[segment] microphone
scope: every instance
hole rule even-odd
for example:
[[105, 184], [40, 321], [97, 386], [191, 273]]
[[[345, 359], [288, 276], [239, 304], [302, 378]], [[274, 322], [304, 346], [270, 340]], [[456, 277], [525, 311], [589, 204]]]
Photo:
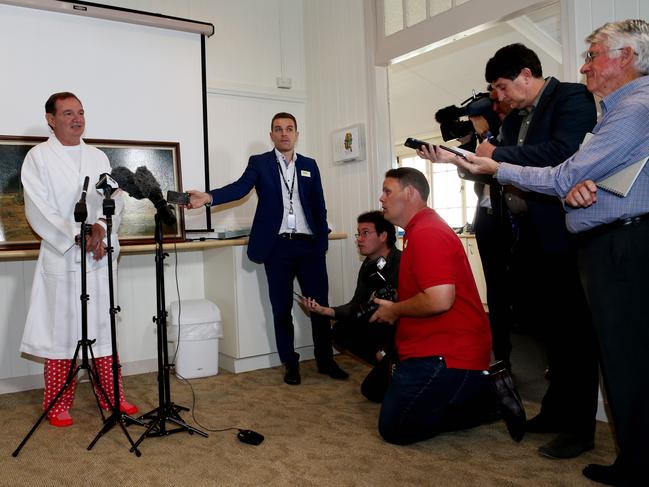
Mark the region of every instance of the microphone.
[[76, 203], [74, 211], [75, 222], [84, 222], [87, 218], [88, 214], [86, 202], [86, 196], [89, 183], [89, 176], [86, 176], [84, 180], [83, 188], [80, 200]]
[[137, 186], [134, 179], [134, 175], [132, 171], [126, 167], [120, 166], [112, 169], [111, 176], [118, 184], [120, 188], [132, 197], [136, 199], [145, 199], [145, 196]]
[[134, 177], [135, 185], [141, 190], [142, 194], [150, 200], [154, 205], [163, 222], [168, 225], [173, 225], [177, 222], [174, 210], [172, 206], [168, 204], [164, 197], [160, 186], [154, 175], [150, 172], [146, 166], [139, 166], [136, 170]]
[[110, 197], [111, 194], [119, 188], [118, 183], [112, 178], [110, 174], [106, 173], [102, 173], [95, 187], [99, 192], [103, 193], [104, 197]]
[[172, 207], [168, 205], [163, 196], [161, 188], [154, 175], [144, 165], [137, 168], [135, 173], [125, 167], [116, 167], [111, 171], [111, 175], [118, 183], [120, 188], [132, 197], [136, 199], [149, 199], [154, 205], [163, 222], [168, 225], [174, 225], [177, 221]]

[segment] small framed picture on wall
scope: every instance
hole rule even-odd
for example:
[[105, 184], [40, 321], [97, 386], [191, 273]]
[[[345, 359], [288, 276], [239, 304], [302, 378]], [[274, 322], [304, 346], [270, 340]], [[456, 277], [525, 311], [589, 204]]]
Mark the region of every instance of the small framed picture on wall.
[[342, 162], [359, 161], [365, 159], [365, 133], [363, 124], [358, 124], [336, 131], [332, 134], [333, 152], [333, 158], [334, 162]]

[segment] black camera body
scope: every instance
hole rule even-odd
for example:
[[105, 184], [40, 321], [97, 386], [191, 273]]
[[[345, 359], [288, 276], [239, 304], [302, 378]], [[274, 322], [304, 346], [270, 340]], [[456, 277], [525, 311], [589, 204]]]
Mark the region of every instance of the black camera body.
[[453, 105], [439, 109], [435, 114], [435, 119], [440, 125], [443, 140], [446, 141], [461, 138], [473, 133], [473, 124], [468, 120], [460, 120], [461, 118], [471, 116], [483, 116], [487, 118], [493, 116], [493, 112], [491, 106], [491, 100], [487, 91], [480, 93], [475, 93], [466, 100], [462, 102], [460, 107]]
[[356, 320], [368, 320], [379, 307], [374, 301], [375, 298], [392, 301], [397, 301], [397, 291], [385, 278], [380, 271], [386, 266], [386, 259], [380, 256], [374, 264], [375, 268], [374, 272], [370, 274], [369, 279], [374, 290], [369, 300], [365, 303], [360, 304], [358, 310], [354, 316]]

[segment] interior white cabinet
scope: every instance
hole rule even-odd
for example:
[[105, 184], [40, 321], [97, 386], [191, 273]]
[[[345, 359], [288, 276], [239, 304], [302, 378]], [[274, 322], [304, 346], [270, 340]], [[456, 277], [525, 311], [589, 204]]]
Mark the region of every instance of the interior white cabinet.
[[[220, 342], [219, 357], [220, 366], [232, 372], [241, 372], [280, 365], [275, 343], [273, 321], [264, 266], [250, 261], [246, 254], [247, 247], [243, 245], [204, 249], [204, 268], [205, 298], [214, 302], [220, 308], [223, 328], [223, 337]], [[330, 302], [343, 302], [342, 289], [342, 246], [345, 240], [330, 240], [327, 260], [330, 294]], [[313, 358], [313, 344], [309, 317], [296, 301], [293, 308], [293, 318], [295, 329], [295, 348], [302, 360]], [[295, 290], [299, 292], [299, 286], [295, 281]]]
[[488, 311], [487, 304], [486, 282], [476, 240], [474, 235], [459, 235], [468, 258], [479, 293], [481, 301]]

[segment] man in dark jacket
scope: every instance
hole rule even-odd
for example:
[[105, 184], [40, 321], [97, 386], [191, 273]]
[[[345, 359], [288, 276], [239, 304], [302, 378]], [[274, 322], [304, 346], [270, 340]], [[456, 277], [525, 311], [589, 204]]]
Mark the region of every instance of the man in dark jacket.
[[[524, 303], [521, 316], [534, 331], [541, 334], [546, 346], [550, 371], [550, 384], [543, 400], [540, 414], [528, 421], [527, 431], [531, 433], [560, 433], [553, 440], [539, 448], [539, 454], [554, 458], [571, 458], [593, 448], [598, 391], [597, 349], [589, 311], [578, 277], [575, 243], [566, 228], [564, 207], [558, 198], [537, 193], [516, 191], [513, 187], [504, 186], [502, 195], [492, 195], [492, 205], [502, 205], [496, 212], [508, 220], [516, 240], [511, 268], [519, 294], [513, 301]], [[544, 80], [540, 61], [534, 52], [521, 44], [512, 44], [499, 49], [486, 65], [485, 78], [493, 87], [501, 101], [508, 102], [514, 110], [504, 119], [501, 131], [502, 141], [498, 147], [485, 140], [476, 150], [477, 155], [490, 157], [497, 161], [526, 166], [556, 166], [576, 152], [585, 135], [596, 124], [596, 111], [593, 97], [583, 84], [563, 83], [551, 77]]]
[[381, 211], [372, 211], [359, 215], [356, 238], [359, 253], [365, 257], [358, 274], [357, 285], [352, 299], [346, 304], [332, 307], [322, 306], [313, 298], [303, 298], [302, 303], [310, 312], [322, 315], [336, 320], [333, 329], [334, 342], [337, 348], [341, 348], [372, 364], [374, 368], [362, 383], [361, 392], [368, 399], [377, 402], [381, 402], [387, 388], [394, 349], [394, 327], [383, 323], [368, 323], [369, 319], [375, 309], [372, 299], [378, 291], [397, 290], [401, 251], [395, 247], [396, 233], [394, 225], [387, 221]]

